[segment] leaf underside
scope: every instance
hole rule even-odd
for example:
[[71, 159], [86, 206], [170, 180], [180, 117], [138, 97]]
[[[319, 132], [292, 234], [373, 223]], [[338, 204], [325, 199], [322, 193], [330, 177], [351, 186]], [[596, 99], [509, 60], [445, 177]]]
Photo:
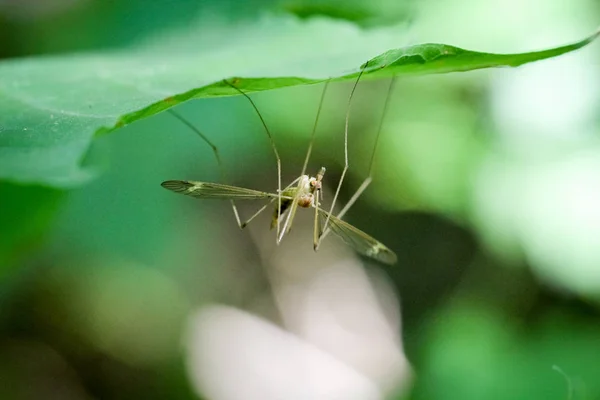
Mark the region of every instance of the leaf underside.
[[[83, 162], [94, 135], [107, 133], [138, 120], [149, 117], [176, 105], [192, 99], [239, 95], [236, 90], [222, 81], [226, 79], [247, 93], [318, 83], [328, 80], [343, 81], [354, 79], [362, 68], [364, 80], [403, 76], [447, 73], [497, 67], [515, 67], [531, 62], [558, 56], [584, 47], [598, 37], [596, 33], [580, 41], [567, 45], [540, 51], [514, 54], [498, 54], [475, 52], [444, 44], [423, 44], [386, 51], [359, 66], [361, 55], [369, 53], [369, 42], [359, 43], [357, 35], [354, 53], [346, 55], [331, 55], [317, 63], [308, 55], [304, 64], [293, 59], [294, 52], [289, 52], [287, 63], [275, 64], [255, 55], [242, 65], [231, 60], [244, 59], [244, 54], [216, 52], [210, 58], [202, 53], [194, 54], [187, 52], [167, 54], [157, 51], [134, 51], [11, 60], [0, 63], [0, 144], [0, 179], [21, 183], [34, 183], [54, 187], [73, 187], [95, 176], [96, 170]], [[354, 65], [354, 70], [343, 70]]]

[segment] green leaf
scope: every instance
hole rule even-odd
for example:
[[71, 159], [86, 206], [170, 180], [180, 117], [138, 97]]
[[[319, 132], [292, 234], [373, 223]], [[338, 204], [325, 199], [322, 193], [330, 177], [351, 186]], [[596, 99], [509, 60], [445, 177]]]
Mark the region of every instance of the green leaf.
[[[109, 132], [140, 119], [148, 117], [190, 99], [234, 95], [239, 93], [221, 81], [230, 78], [237, 87], [250, 92], [317, 83], [329, 78], [342, 81], [355, 78], [363, 61], [397, 42], [398, 32], [392, 28], [364, 31], [349, 23], [324, 19], [316, 19], [304, 22], [288, 18], [268, 18], [260, 21], [226, 28], [198, 24], [199, 28], [187, 30], [123, 51], [105, 53], [11, 60], [0, 63], [0, 166], [0, 179], [23, 183], [34, 183], [56, 187], [70, 187], [86, 181], [96, 174], [97, 170], [84, 162], [94, 134]], [[368, 61], [364, 78], [378, 78], [394, 75], [434, 74], [501, 66], [514, 66], [563, 54], [581, 48], [596, 38], [597, 33], [577, 43], [538, 52], [504, 55], [473, 52], [442, 44], [426, 44], [388, 51]], [[322, 38], [337, 38], [330, 41]]]
[[360, 68], [366, 68], [371, 72], [378, 72], [382, 75], [397, 75], [443, 73], [466, 71], [486, 68], [501, 67], [516, 67], [528, 63], [558, 56], [581, 48], [592, 42], [600, 35], [600, 30], [592, 35], [576, 43], [540, 51], [512, 54], [504, 54], [484, 53], [471, 51], [452, 46], [440, 44], [425, 44], [406, 48], [390, 50], [370, 60]]

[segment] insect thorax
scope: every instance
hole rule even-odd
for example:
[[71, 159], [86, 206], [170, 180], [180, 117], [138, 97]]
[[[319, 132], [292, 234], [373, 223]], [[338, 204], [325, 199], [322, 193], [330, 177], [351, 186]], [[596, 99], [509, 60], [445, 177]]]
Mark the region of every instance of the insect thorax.
[[[299, 180], [298, 185], [285, 190], [282, 194], [283, 196], [296, 198], [299, 207], [307, 208], [313, 205], [314, 193], [315, 189], [311, 182], [315, 182], [316, 178], [306, 175], [302, 175]], [[282, 201], [282, 208], [281, 213], [283, 214], [287, 209], [291, 205], [292, 201], [288, 199], [287, 201]]]
[[[299, 207], [306, 208], [313, 206], [314, 202], [314, 195], [317, 185], [315, 185], [317, 178], [306, 175], [302, 175], [299, 180], [298, 184], [282, 191], [282, 196], [287, 198], [281, 200], [281, 206], [280, 215], [284, 215], [291, 207], [293, 200], [290, 198], [295, 198]], [[271, 226], [272, 229], [276, 225], [278, 217], [277, 205], [275, 205]]]

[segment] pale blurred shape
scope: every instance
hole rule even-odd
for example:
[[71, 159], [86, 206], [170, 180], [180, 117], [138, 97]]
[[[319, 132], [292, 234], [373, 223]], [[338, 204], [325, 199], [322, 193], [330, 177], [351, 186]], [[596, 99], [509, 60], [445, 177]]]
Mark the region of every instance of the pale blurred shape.
[[193, 318], [187, 342], [190, 347], [190, 372], [198, 390], [213, 399], [384, 399], [405, 389], [411, 381], [411, 371], [402, 349], [398, 299], [384, 274], [369, 276], [351, 248], [333, 234], [326, 238], [318, 252], [312, 250], [312, 214], [299, 210], [291, 233], [277, 247], [272, 232], [261, 227], [262, 220], [250, 231], [258, 244], [273, 293], [275, 312], [262, 308], [258, 310], [281, 320], [281, 328], [242, 311], [221, 307], [214, 307], [200, 312]]
[[[410, 368], [403, 352], [401, 338], [400, 313], [397, 297], [388, 278], [381, 274], [370, 280], [364, 266], [356, 256], [351, 247], [332, 234], [326, 238], [316, 254], [311, 248], [312, 230], [312, 218], [298, 218], [294, 226], [294, 230], [277, 249], [270, 261], [273, 266], [270, 276], [276, 304], [286, 329], [350, 366], [375, 382], [382, 392], [387, 394], [406, 388], [410, 380]], [[274, 246], [267, 235], [265, 241], [269, 247]], [[326, 193], [327, 198], [331, 198], [332, 194]]]
[[381, 393], [370, 380], [325, 352], [268, 322], [243, 311], [224, 306], [211, 306], [200, 310], [191, 318], [186, 342], [188, 349], [188, 368], [191, 380], [198, 392], [213, 400], [259, 399], [263, 400], [280, 399], [291, 400], [324, 399], [357, 400], [382, 399]]
[[[328, 352], [371, 379], [385, 392], [396, 390], [406, 383], [410, 374], [408, 363], [404, 356], [399, 335], [400, 331], [399, 312], [395, 297], [386, 281], [380, 279], [371, 283], [361, 265], [356, 259], [349, 258], [318, 271], [304, 282], [289, 280], [285, 282], [281, 279], [275, 289], [279, 306], [286, 325], [290, 330], [309, 342]], [[378, 300], [378, 293], [383, 301]]]
[[496, 72], [492, 93], [492, 112], [499, 130], [500, 146], [492, 150], [483, 163], [475, 183], [473, 214], [490, 246], [504, 255], [525, 258], [537, 274], [547, 281], [570, 290], [589, 295], [600, 294], [600, 147], [596, 138], [596, 104], [600, 94], [592, 53], [583, 50], [574, 54], [513, 70]]
[[600, 150], [577, 153], [563, 162], [548, 166], [528, 176], [524, 183], [519, 225], [522, 241], [532, 265], [537, 272], [557, 285], [573, 289], [588, 295], [600, 296]]
[[[503, 141], [513, 152], [527, 152], [527, 156], [534, 157], [543, 154], [543, 149], [562, 146], [565, 142], [570, 143], [576, 142], [594, 133], [594, 120], [597, 110], [598, 89], [599, 85], [597, 72], [588, 53], [576, 53], [540, 63], [526, 66], [517, 70], [495, 71], [491, 94], [492, 111]], [[533, 147], [537, 152], [531, 153]]]
[[513, 165], [500, 162], [490, 162], [482, 170], [476, 196], [476, 216], [487, 240], [497, 250], [524, 256], [537, 274], [555, 285], [593, 296], [600, 294], [600, 149], [575, 152], [560, 162], [548, 163]]
[[[593, 32], [597, 24], [596, 10], [594, 2], [589, 0], [507, 0], [503, 1], [491, 0], [447, 0], [443, 1], [433, 0], [418, 1], [419, 11], [415, 29], [418, 34], [419, 42], [435, 42], [452, 44], [469, 49], [476, 49], [489, 52], [509, 53], [534, 50], [563, 44], [572, 39], [576, 40], [582, 36]], [[468, 13], [468, 24], [464, 21]]]

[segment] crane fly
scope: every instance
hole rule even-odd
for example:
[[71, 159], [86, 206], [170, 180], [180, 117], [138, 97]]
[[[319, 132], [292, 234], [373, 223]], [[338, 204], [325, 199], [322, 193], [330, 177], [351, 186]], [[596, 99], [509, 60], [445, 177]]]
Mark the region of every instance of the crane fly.
[[[382, 126], [394, 82], [392, 78], [388, 90], [371, 160], [369, 175], [337, 216], [332, 213], [348, 166], [348, 125], [351, 101], [359, 81], [366, 67], [366, 63], [358, 75], [350, 94], [346, 113], [344, 139], [345, 165], [329, 210], [322, 209], [320, 201], [322, 197], [322, 183], [326, 170], [323, 166], [314, 177], [306, 174], [307, 165], [311, 154], [317, 126], [325, 94], [329, 81], [324, 86], [302, 172], [299, 176], [283, 189], [281, 183], [281, 165], [279, 155], [272, 136], [262, 116], [252, 99], [243, 91], [227, 81], [222, 82], [235, 89], [249, 101], [260, 119], [268, 137], [277, 162], [278, 172], [278, 188], [275, 193], [262, 191], [218, 183], [182, 180], [170, 180], [162, 182], [163, 187], [174, 192], [202, 199], [223, 199], [230, 200], [238, 226], [243, 229], [269, 206], [276, 202], [271, 222], [271, 229], [277, 228], [276, 242], [280, 242], [285, 234], [290, 231], [298, 207], [314, 209], [313, 245], [315, 252], [331, 230], [359, 253], [387, 264], [395, 264], [397, 260], [396, 254], [386, 246], [363, 231], [341, 219], [371, 182], [373, 162]], [[235, 203], [238, 200], [269, 200], [249, 218], [242, 223]], [[168, 110], [177, 118], [197, 133], [212, 148], [224, 180], [225, 175], [217, 148], [210, 140], [190, 123], [172, 110]], [[285, 220], [281, 227], [283, 216]]]
[[[321, 168], [316, 178], [306, 175], [300, 176], [298, 186], [292, 186], [285, 189], [280, 196], [276, 193], [272, 193], [216, 183], [176, 180], [170, 180], [162, 183], [163, 187], [172, 191], [198, 198], [211, 199], [225, 199], [246, 200], [271, 199], [271, 203], [281, 197], [282, 211], [280, 215], [284, 215], [294, 201], [298, 207], [315, 209], [314, 249], [318, 249], [318, 239], [324, 234], [321, 228], [321, 221], [329, 219], [331, 230], [360, 253], [388, 264], [394, 264], [397, 256], [387, 247], [372, 237], [357, 228], [317, 206], [321, 188], [321, 180], [325, 172], [325, 168]], [[272, 228], [276, 225], [278, 215], [276, 210], [272, 222]]]

